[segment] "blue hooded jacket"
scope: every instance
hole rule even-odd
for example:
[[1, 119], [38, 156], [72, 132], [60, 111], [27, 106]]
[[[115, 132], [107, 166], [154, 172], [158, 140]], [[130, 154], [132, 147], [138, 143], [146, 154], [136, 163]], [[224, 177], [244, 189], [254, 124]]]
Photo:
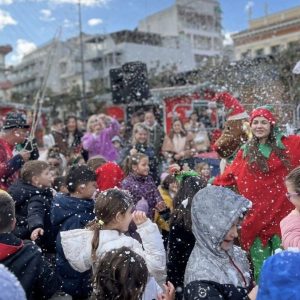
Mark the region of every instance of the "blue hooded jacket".
[[300, 300], [300, 252], [284, 251], [268, 258], [265, 262], [262, 269], [260, 276], [260, 280], [257, 298], [257, 300]]
[[57, 271], [60, 276], [63, 283], [63, 291], [73, 296], [83, 297], [87, 297], [91, 291], [91, 278], [92, 274], [90, 270], [82, 273], [75, 271], [70, 265], [66, 259], [61, 244], [61, 238], [59, 232], [75, 229], [80, 229], [85, 227], [87, 223], [95, 218], [94, 212], [94, 201], [90, 199], [81, 199], [60, 193], [58, 193], [53, 199], [51, 211], [51, 221], [57, 234], [56, 243], [56, 252], [57, 250], [56, 259]]

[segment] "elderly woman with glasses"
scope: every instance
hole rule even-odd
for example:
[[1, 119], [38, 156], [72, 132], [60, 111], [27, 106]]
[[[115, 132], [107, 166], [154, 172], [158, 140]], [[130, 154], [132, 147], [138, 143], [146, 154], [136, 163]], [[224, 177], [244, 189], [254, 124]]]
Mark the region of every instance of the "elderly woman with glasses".
[[287, 199], [285, 195], [286, 191], [284, 179], [291, 170], [300, 164], [300, 136], [285, 136], [279, 129], [271, 107], [266, 105], [253, 110], [250, 119], [250, 124], [253, 138], [244, 145], [239, 151], [232, 164], [226, 168], [223, 174], [213, 180], [214, 185], [229, 186], [234, 188], [245, 197], [252, 201], [253, 206], [243, 223], [241, 231], [241, 245], [245, 250], [250, 251], [250, 255], [254, 266], [255, 279], [257, 279], [263, 262], [267, 257], [273, 254], [275, 250], [281, 246], [280, 231], [280, 221], [292, 210], [293, 206]]

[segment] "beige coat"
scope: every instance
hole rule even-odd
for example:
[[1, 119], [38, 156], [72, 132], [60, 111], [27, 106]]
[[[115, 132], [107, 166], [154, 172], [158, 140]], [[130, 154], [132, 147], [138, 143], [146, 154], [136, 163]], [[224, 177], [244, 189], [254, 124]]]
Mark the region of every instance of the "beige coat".
[[[192, 156], [194, 150], [194, 145], [193, 138], [192, 134], [188, 134], [187, 136], [181, 138], [183, 139], [178, 143], [178, 141], [174, 136], [172, 140], [169, 136], [170, 135], [165, 135], [164, 142], [163, 141], [162, 151], [165, 157], [168, 157], [168, 154], [178, 154], [182, 153], [183, 155], [182, 159], [189, 158]], [[182, 141], [183, 145], [181, 143]]]

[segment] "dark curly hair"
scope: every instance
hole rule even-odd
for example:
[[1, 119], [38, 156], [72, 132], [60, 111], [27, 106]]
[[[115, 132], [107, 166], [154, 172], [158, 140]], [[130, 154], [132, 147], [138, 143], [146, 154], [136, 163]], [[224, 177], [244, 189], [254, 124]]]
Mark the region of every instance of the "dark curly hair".
[[106, 299], [115, 300], [140, 300], [147, 284], [148, 272], [146, 264], [143, 258], [127, 247], [121, 247], [121, 248], [109, 251], [98, 261], [95, 274], [93, 281], [94, 291], [92, 299], [97, 300], [102, 300]]

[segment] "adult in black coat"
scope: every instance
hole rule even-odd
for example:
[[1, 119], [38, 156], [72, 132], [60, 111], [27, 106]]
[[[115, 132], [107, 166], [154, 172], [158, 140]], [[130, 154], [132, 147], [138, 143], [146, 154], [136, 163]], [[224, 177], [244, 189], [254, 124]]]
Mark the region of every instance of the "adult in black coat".
[[120, 160], [117, 162], [122, 165], [124, 161], [128, 155], [133, 155], [137, 153], [142, 153], [148, 156], [149, 160], [149, 169], [150, 167], [149, 175], [151, 175], [156, 185], [158, 186], [160, 182], [159, 177], [158, 171], [159, 165], [159, 160], [155, 153], [154, 149], [148, 142], [149, 132], [146, 126], [142, 123], [138, 123], [134, 125], [131, 144], [127, 147], [122, 150], [120, 154]]
[[83, 150], [81, 139], [82, 138], [84, 134], [79, 130], [77, 122], [78, 122], [77, 117], [72, 115], [66, 118], [65, 125], [64, 135], [68, 146], [68, 154], [69, 156], [73, 156], [75, 154], [81, 154], [85, 161], [89, 160], [88, 159], [88, 151], [84, 149]]
[[174, 198], [174, 209], [171, 217], [168, 247], [167, 279], [167, 280], [172, 282], [176, 290], [176, 295], [175, 299], [179, 300], [183, 299], [184, 277], [187, 262], [194, 246], [195, 242], [195, 238], [191, 229], [191, 205], [193, 197], [198, 191], [206, 186], [206, 181], [198, 176], [190, 176], [191, 173], [187, 172], [182, 172], [182, 180], [177, 193]]

